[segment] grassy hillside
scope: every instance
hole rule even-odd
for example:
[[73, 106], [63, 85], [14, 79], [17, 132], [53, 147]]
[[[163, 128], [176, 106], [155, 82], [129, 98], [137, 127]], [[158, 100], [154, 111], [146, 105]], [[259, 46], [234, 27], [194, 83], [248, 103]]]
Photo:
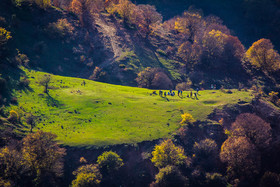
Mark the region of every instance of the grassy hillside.
[[[86, 85], [82, 86], [83, 79], [58, 76], [52, 75], [52, 79], [50, 84], [51, 88], [48, 95], [43, 93], [43, 87], [38, 84], [40, 78], [46, 73], [24, 70], [31, 81], [29, 90], [23, 91], [17, 93], [18, 101], [18, 106], [12, 106], [8, 109], [14, 109], [22, 115], [27, 112], [31, 113], [38, 116], [38, 122], [35, 130], [39, 129], [57, 134], [59, 140], [62, 144], [72, 146], [100, 146], [125, 143], [134, 143], [147, 140], [151, 140], [170, 136], [174, 131], [180, 127], [181, 113], [188, 112], [192, 114], [195, 119], [205, 120], [215, 107], [221, 107], [226, 104], [235, 103], [240, 100], [247, 101], [251, 99], [250, 92], [244, 92], [236, 91], [232, 94], [227, 94], [220, 91], [207, 90], [200, 92], [199, 100], [188, 98], [181, 98], [177, 96], [165, 98], [155, 95], [151, 95], [152, 90], [114, 85], [85, 80]], [[186, 91], [182, 94], [186, 97]]]

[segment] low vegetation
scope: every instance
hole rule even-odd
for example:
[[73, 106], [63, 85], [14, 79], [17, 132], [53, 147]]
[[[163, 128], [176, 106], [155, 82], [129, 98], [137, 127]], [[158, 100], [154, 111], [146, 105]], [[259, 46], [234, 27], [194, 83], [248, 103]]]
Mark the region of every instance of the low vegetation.
[[[64, 77], [52, 75], [50, 80], [48, 74], [40, 72], [25, 70], [26, 74], [30, 81], [30, 91], [22, 91], [17, 93], [18, 101], [18, 106], [11, 106], [6, 110], [15, 110], [23, 121], [25, 113], [30, 113], [36, 117], [36, 125], [32, 127], [34, 131], [41, 130], [54, 133], [58, 136], [58, 140], [65, 145], [78, 146], [99, 146], [126, 143], [133, 143], [161, 138], [168, 137], [180, 127], [180, 116], [182, 112], [189, 112], [196, 120], [203, 120], [217, 107], [221, 107], [226, 104], [233, 104], [241, 100], [249, 102], [252, 97], [250, 92], [240, 91], [236, 91], [232, 94], [223, 93], [217, 90], [199, 91], [198, 100], [185, 97], [190, 93], [184, 92], [182, 97], [174, 96], [160, 97], [157, 90], [153, 95], [153, 90], [113, 85], [80, 79]], [[23, 128], [30, 132], [30, 124]], [[42, 79], [44, 84], [41, 87]]]

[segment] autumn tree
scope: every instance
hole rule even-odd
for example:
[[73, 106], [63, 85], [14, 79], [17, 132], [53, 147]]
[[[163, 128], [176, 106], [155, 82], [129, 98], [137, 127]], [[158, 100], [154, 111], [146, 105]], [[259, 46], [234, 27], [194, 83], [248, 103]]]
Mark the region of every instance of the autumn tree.
[[[1, 149], [0, 150], [0, 181], [2, 176], [2, 180], [5, 181], [6, 184], [10, 184], [11, 186], [15, 186], [19, 185], [16, 183], [19, 181], [23, 171], [24, 171], [22, 163], [22, 157], [20, 153], [16, 150], [10, 147], [5, 147]], [[1, 183], [2, 182], [0, 182], [0, 186], [2, 186]]]
[[88, 21], [90, 14], [89, 15], [90, 10], [89, 10], [90, 8], [89, 3], [92, 1], [84, 0], [73, 0], [70, 5], [69, 8], [70, 11], [77, 15], [79, 19], [82, 26], [87, 26], [85, 25], [89, 22]]
[[220, 157], [221, 161], [227, 164], [227, 172], [229, 176], [234, 178], [236, 177], [240, 179], [242, 178], [245, 179], [252, 179], [255, 175], [259, 173], [260, 167], [260, 157], [259, 153], [256, 148], [250, 141], [248, 138], [244, 137], [236, 137], [232, 136], [227, 139], [223, 144], [221, 148]]
[[27, 113], [25, 118], [26, 122], [30, 127], [30, 131], [32, 134], [32, 131], [36, 123], [36, 117], [30, 113]]
[[57, 37], [58, 36], [63, 38], [63, 37], [67, 36], [71, 36], [73, 34], [74, 28], [71, 23], [70, 24], [66, 18], [63, 19], [59, 19], [55, 22], [51, 23], [49, 23], [48, 28], [48, 32], [50, 32], [51, 36]]
[[39, 83], [40, 85], [44, 86], [44, 93], [47, 93], [48, 95], [48, 90], [51, 79], [51, 76], [49, 75], [45, 75], [47, 74], [44, 75], [40, 78]]
[[218, 149], [217, 145], [215, 141], [211, 139], [204, 139], [206, 140], [202, 140], [199, 142], [195, 142], [194, 146], [193, 147], [194, 152], [196, 155], [196, 156], [205, 158], [206, 157], [214, 156], [218, 153]]
[[117, 171], [122, 165], [123, 167], [123, 161], [117, 153], [110, 151], [109, 152], [105, 152], [101, 155], [98, 157], [97, 162], [99, 166], [104, 173], [111, 173]]
[[245, 49], [237, 37], [232, 36], [224, 33], [218, 30], [213, 30], [209, 32], [205, 32], [202, 41], [202, 50], [201, 63], [202, 67], [212, 71], [218, 70], [222, 70], [225, 72], [235, 72], [242, 73], [243, 68], [242, 67], [242, 61], [244, 57], [245, 53]]
[[182, 17], [178, 17], [176, 21], [175, 22], [174, 28], [177, 32], [182, 33], [184, 34], [185, 38], [187, 38], [192, 44], [195, 40], [195, 37], [198, 31], [201, 29], [203, 22], [202, 16], [197, 12], [191, 12], [185, 11], [187, 12], [184, 12]]
[[151, 31], [151, 25], [156, 23], [160, 23], [162, 22], [162, 18], [161, 14], [157, 12], [155, 6], [147, 5], [138, 5], [139, 10], [140, 10], [144, 20], [143, 21], [143, 25], [145, 29], [146, 27], [147, 33], [145, 34], [149, 34]]
[[228, 35], [225, 34], [220, 31], [216, 30], [213, 30], [207, 33], [208, 32], [206, 32], [203, 38], [203, 50], [208, 53], [206, 54], [210, 57], [217, 57], [222, 56]]
[[160, 144], [155, 146], [154, 150], [152, 153], [153, 156], [151, 160], [154, 164], [156, 167], [161, 168], [165, 167], [168, 165], [173, 165], [175, 166], [182, 165], [184, 164], [187, 157], [184, 154], [184, 149], [176, 146], [173, 143], [170, 139], [164, 141]]
[[177, 84], [175, 89], [178, 90], [183, 90], [181, 91], [186, 90], [184, 91], [190, 90], [192, 85], [192, 81], [189, 79], [187, 79], [187, 82], [177, 83], [179, 84]]
[[254, 114], [246, 113], [245, 113], [238, 115], [235, 121], [232, 125], [232, 134], [235, 136], [243, 136], [248, 138], [257, 148], [262, 149], [267, 148], [272, 139], [272, 130], [269, 123], [266, 122], [256, 115]]
[[122, 18], [125, 23], [129, 23], [130, 19], [130, 18], [132, 11], [136, 5], [135, 5], [128, 0], [119, 0], [117, 4], [113, 3], [112, 2], [108, 8], [107, 6], [107, 11], [111, 14], [117, 14]]
[[76, 177], [72, 182], [72, 186], [75, 187], [91, 187], [99, 186], [100, 182], [101, 182], [102, 176], [97, 165], [90, 164], [79, 167], [75, 172], [74, 170], [73, 175], [77, 176]]
[[0, 27], [0, 48], [4, 46], [8, 41], [8, 40], [12, 38], [11, 34], [12, 33], [8, 31], [4, 28]]
[[10, 113], [9, 117], [7, 119], [8, 121], [14, 124], [17, 124], [18, 123], [20, 118], [19, 119], [19, 114], [14, 110], [12, 110], [8, 113]]
[[188, 68], [194, 68], [192, 67], [200, 61], [201, 53], [201, 46], [196, 42], [192, 44], [191, 42], [187, 41], [186, 41], [179, 46], [178, 51], [177, 53], [180, 58], [185, 62]]
[[144, 70], [138, 73], [138, 77], [136, 79], [137, 82], [139, 87], [145, 88], [162, 89], [169, 89], [173, 87], [173, 85], [171, 81], [167, 75], [159, 68], [153, 68], [149, 67]]
[[103, 72], [103, 69], [96, 66], [92, 74], [89, 78], [89, 79], [97, 81], [105, 82], [107, 79], [107, 74], [104, 70]]
[[8, 31], [4, 28], [0, 27], [0, 57], [5, 55], [6, 48], [5, 47], [9, 39], [10, 41], [11, 37], [12, 39], [11, 32]]
[[155, 73], [154, 77], [151, 83], [151, 88], [156, 89], [169, 89], [173, 87], [172, 81], [170, 79], [164, 72], [160, 71], [160, 72]]
[[248, 50], [246, 53], [246, 55], [251, 64], [256, 67], [262, 70], [266, 73], [267, 73], [279, 70], [280, 68], [280, 57], [279, 53], [275, 50], [273, 45], [269, 39], [260, 39], [252, 44], [252, 45]]
[[157, 174], [155, 178], [157, 180], [150, 185], [152, 187], [170, 187], [168, 186], [177, 187], [185, 187], [189, 186], [189, 181], [187, 177], [183, 176], [177, 167], [168, 165], [168, 166], [165, 167], [160, 169], [158, 174]]
[[55, 142], [56, 135], [48, 132], [38, 131], [35, 133], [29, 134], [22, 140], [23, 144], [22, 151], [22, 155], [24, 160], [23, 163], [30, 169], [31, 173], [34, 178], [34, 183], [38, 185], [42, 183], [47, 176], [61, 176], [62, 174], [63, 164], [62, 159], [65, 154], [65, 148], [60, 148], [56, 141]]

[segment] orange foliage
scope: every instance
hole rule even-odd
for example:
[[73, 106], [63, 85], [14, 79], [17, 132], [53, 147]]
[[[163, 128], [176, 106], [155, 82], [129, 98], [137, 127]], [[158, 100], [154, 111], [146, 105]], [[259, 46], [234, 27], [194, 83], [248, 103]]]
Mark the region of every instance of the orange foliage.
[[240, 114], [236, 119], [236, 121], [232, 124], [232, 128], [233, 132], [232, 131], [233, 136], [242, 136], [246, 137], [258, 148], [263, 149], [269, 146], [269, 144], [272, 138], [272, 130], [269, 123], [267, 123], [259, 117], [257, 115], [248, 113], [243, 113], [245, 114]]
[[221, 161], [227, 163], [227, 172], [229, 176], [230, 177], [234, 177], [246, 179], [251, 178], [257, 174], [259, 173], [260, 165], [260, 156], [255, 147], [246, 137], [229, 137], [223, 144], [221, 148], [220, 157]]
[[265, 72], [269, 72], [276, 71], [280, 69], [280, 56], [276, 50], [274, 50], [274, 46], [273, 45], [269, 39], [261, 39], [253, 43], [253, 44], [248, 50], [246, 53], [248, 59], [251, 63], [254, 66], [261, 69]]

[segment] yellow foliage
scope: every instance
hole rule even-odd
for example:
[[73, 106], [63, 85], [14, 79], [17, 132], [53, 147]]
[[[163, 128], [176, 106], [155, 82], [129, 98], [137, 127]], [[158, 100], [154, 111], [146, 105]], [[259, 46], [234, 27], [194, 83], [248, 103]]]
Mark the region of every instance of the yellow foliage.
[[18, 122], [19, 118], [19, 117], [18, 113], [14, 110], [11, 110], [10, 113], [10, 115], [8, 119], [12, 121], [13, 122]]
[[219, 121], [219, 124], [223, 125], [224, 121], [224, 119], [222, 117]]
[[156, 167], [161, 168], [165, 167], [168, 165], [182, 165], [187, 157], [184, 154], [184, 149], [180, 148], [181, 147], [176, 147], [170, 139], [169, 139], [159, 144], [161, 145], [156, 145], [153, 152], [152, 153], [153, 156], [151, 160], [154, 164]]
[[225, 132], [224, 133], [229, 136], [232, 136], [232, 132], [229, 130], [225, 129]]
[[51, 6], [51, 1], [49, 0], [34, 0], [32, 1], [40, 7], [40, 8], [45, 9]]
[[266, 39], [261, 39], [252, 44], [252, 45], [248, 50], [246, 53], [246, 55], [248, 59], [252, 65], [265, 71], [266, 72], [276, 71], [280, 69], [280, 56], [277, 51], [273, 49], [274, 47], [270, 40]]
[[91, 165], [88, 165], [82, 166], [72, 173], [75, 175], [76, 175], [76, 179], [72, 181], [72, 186], [74, 187], [91, 186], [98, 186], [98, 185], [101, 181], [102, 175], [101, 175], [97, 165], [89, 164]]
[[53, 134], [48, 132], [38, 131], [35, 133], [29, 134], [23, 139], [22, 156], [24, 160], [25, 165], [30, 168], [32, 172], [36, 174], [36, 182], [42, 182], [37, 180], [41, 179], [42, 171], [45, 171], [53, 173], [57, 175], [58, 176], [62, 174], [61, 172], [62, 170], [63, 164], [61, 163], [61, 159], [65, 154], [65, 149], [59, 147], [55, 140], [56, 136], [56, 135]]
[[12, 38], [11, 34], [12, 33], [8, 31], [4, 28], [0, 27], [0, 46], [6, 44], [7, 41]]
[[10, 181], [5, 180], [0, 177], [0, 186], [5, 187], [12, 187], [12, 185]]
[[181, 115], [182, 119], [182, 121], [180, 123], [183, 125], [188, 123], [192, 123], [196, 121], [191, 114], [187, 113], [185, 113]]
[[269, 94], [270, 97], [276, 96], [280, 93], [272, 91], [271, 91]]

